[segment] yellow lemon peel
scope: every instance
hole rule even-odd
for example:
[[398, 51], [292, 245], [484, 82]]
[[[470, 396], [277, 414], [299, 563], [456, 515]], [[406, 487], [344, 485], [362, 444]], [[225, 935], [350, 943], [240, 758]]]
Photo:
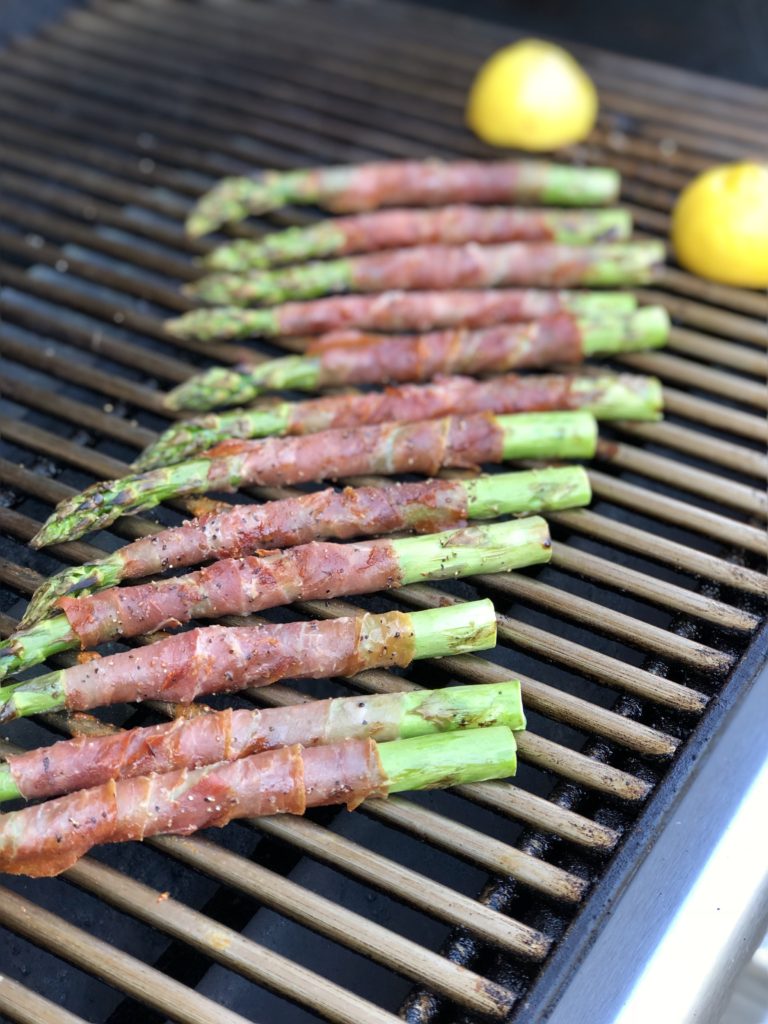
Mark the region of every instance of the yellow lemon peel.
[[470, 89], [466, 115], [468, 125], [481, 139], [493, 145], [514, 147], [529, 151], [549, 151], [583, 140], [594, 126], [598, 109], [598, 97], [593, 83], [581, 66], [567, 51], [556, 45], [536, 39], [525, 39], [499, 50], [482, 65]]
[[671, 237], [676, 256], [681, 265], [693, 273], [720, 283], [753, 288], [768, 288], [768, 165], [747, 161], [710, 168], [687, 185], [679, 197], [672, 216]]

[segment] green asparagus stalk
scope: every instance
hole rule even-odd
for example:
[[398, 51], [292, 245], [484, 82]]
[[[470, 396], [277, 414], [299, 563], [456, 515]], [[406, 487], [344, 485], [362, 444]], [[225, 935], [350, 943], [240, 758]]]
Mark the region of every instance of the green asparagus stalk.
[[[248, 403], [268, 390], [311, 390], [342, 384], [373, 383], [367, 363], [387, 365], [386, 353], [391, 348], [398, 353], [402, 351], [404, 339], [385, 337], [363, 346], [371, 351], [370, 360], [366, 357], [358, 373], [350, 371], [347, 379], [339, 380], [338, 364], [348, 352], [339, 361], [334, 347], [328, 346], [317, 354], [284, 357], [246, 368], [214, 367], [183, 382], [166, 396], [165, 403], [169, 408], [205, 411], [223, 406]], [[539, 365], [533, 357], [537, 346], [545, 353], [541, 362], [570, 362], [575, 358], [637, 351], [663, 346], [668, 339], [669, 317], [662, 307], [648, 306], [626, 316], [599, 318], [576, 318], [566, 333], [560, 320], [553, 320], [551, 335], [545, 320], [536, 325], [537, 334], [528, 341], [528, 350], [520, 343], [526, 334], [513, 325], [508, 328], [509, 370], [521, 364], [527, 367]], [[405, 339], [413, 351], [408, 378], [423, 380], [423, 366], [437, 361], [451, 341], [446, 331]], [[498, 346], [499, 327], [467, 334], [465, 352], [478, 348], [477, 359], [481, 361], [485, 337]], [[476, 372], [470, 358], [465, 372]], [[388, 365], [395, 365], [394, 355]], [[451, 373], [452, 366], [442, 368]], [[280, 416], [279, 408], [272, 416]], [[485, 369], [480, 361], [480, 373]], [[398, 379], [406, 379], [405, 372]]]
[[471, 162], [407, 161], [268, 172], [257, 178], [226, 177], [198, 200], [187, 219], [187, 232], [194, 237], [204, 235], [222, 225], [239, 222], [251, 214], [259, 214], [291, 204], [310, 204], [322, 206], [336, 213], [361, 212], [383, 206], [445, 205], [459, 200], [484, 202], [526, 202], [573, 206], [602, 205], [616, 200], [620, 183], [619, 175], [610, 168], [586, 168], [535, 161]]
[[[583, 409], [599, 420], [618, 419], [654, 421], [660, 419], [663, 403], [661, 383], [656, 378], [627, 374], [574, 375], [537, 377], [508, 375], [486, 382], [449, 379], [426, 385], [410, 385], [358, 396], [343, 395], [298, 402], [282, 402], [255, 408], [216, 413], [176, 422], [139, 456], [131, 468], [142, 471], [168, 466], [193, 457], [225, 440], [312, 433], [329, 427], [354, 425], [356, 408], [360, 406], [359, 422], [372, 423], [390, 420], [407, 421], [428, 405], [427, 415], [445, 415], [461, 412], [469, 414], [487, 409], [499, 414], [538, 409]], [[541, 396], [552, 394], [551, 402]]]
[[380, 743], [451, 731], [505, 726], [516, 732], [526, 727], [519, 680], [500, 683], [449, 687], [443, 689], [334, 698], [303, 705], [252, 710], [244, 709], [199, 715], [181, 724], [177, 721], [137, 729], [112, 731], [87, 739], [66, 740], [9, 758], [9, 762], [0, 766], [0, 802], [21, 798], [46, 798], [116, 780], [156, 772], [165, 772], [249, 756], [253, 752], [299, 742], [305, 746], [372, 737]]
[[[411, 583], [504, 571], [549, 561], [551, 557], [551, 544], [546, 522], [538, 516], [523, 519], [389, 541], [367, 542], [387, 546], [386, 554], [392, 564], [389, 586], [404, 586]], [[58, 614], [12, 636], [0, 646], [0, 679], [42, 662], [55, 653], [84, 646], [85, 637], [76, 629], [78, 609], [66, 608], [67, 614]], [[104, 621], [104, 629], [96, 633], [95, 643], [125, 635], [119, 615], [113, 611], [114, 621]], [[172, 580], [165, 585], [157, 584], [153, 597], [158, 608], [162, 607], [163, 597], [174, 600], [179, 586]], [[285, 593], [277, 590], [280, 600], [255, 594], [249, 609], [255, 611], [286, 602]], [[446, 654], [454, 640], [431, 630], [427, 635]], [[187, 588], [189, 596], [184, 611], [189, 617], [189, 607], [195, 609], [201, 604], [191, 583]], [[28, 685], [31, 701], [47, 685], [35, 680]], [[421, 657], [436, 656], [436, 650], [430, 652], [416, 642]], [[322, 596], [338, 597], [330, 581]], [[276, 568], [266, 562], [265, 573]], [[248, 570], [250, 579], [255, 574], [249, 565]], [[94, 601], [86, 596], [80, 601]], [[199, 577], [195, 585], [200, 589]]]
[[517, 240], [536, 241], [552, 241], [573, 245], [612, 240], [626, 240], [631, 235], [632, 221], [629, 211], [617, 208], [580, 210], [466, 207], [453, 207], [436, 210], [389, 210], [343, 218], [328, 219], [306, 227], [295, 227], [267, 234], [257, 240], [241, 239], [218, 246], [203, 258], [202, 264], [211, 270], [235, 273], [316, 259], [418, 244], [437, 243], [460, 244], [472, 241], [488, 243]]
[[[348, 292], [377, 293], [395, 289], [440, 289], [466, 286], [491, 287], [498, 285], [537, 287], [571, 286], [608, 287], [646, 283], [650, 280], [655, 267], [664, 260], [665, 246], [658, 241], [640, 241], [583, 247], [570, 247], [545, 243], [512, 243], [494, 246], [429, 246], [367, 254], [340, 259], [314, 262], [271, 271], [249, 271], [243, 274], [214, 273], [184, 286], [184, 293], [197, 301], [218, 306], [268, 306]], [[468, 262], [472, 268], [471, 279], [466, 278]]]
[[[250, 555], [259, 550], [314, 540], [381, 534], [389, 530], [415, 528], [421, 533], [440, 528], [441, 497], [450, 489], [455, 505], [470, 521], [506, 515], [564, 509], [590, 504], [591, 496], [588, 476], [581, 466], [563, 466], [513, 473], [501, 473], [465, 481], [427, 481], [421, 487], [424, 493], [404, 495], [402, 487], [392, 499], [401, 515], [393, 521], [389, 504], [382, 513], [378, 504], [381, 499], [389, 500], [388, 489], [361, 488], [340, 493], [328, 491], [252, 506], [241, 505], [134, 542], [97, 561], [63, 570], [37, 589], [20, 624], [25, 630], [50, 614], [54, 604], [62, 596], [84, 596], [131, 579], [149, 577], [171, 566], [177, 569], [233, 554]], [[296, 521], [307, 522], [307, 529], [297, 538]]]
[[203, 827], [222, 827], [235, 818], [278, 813], [302, 813], [305, 808], [346, 803], [351, 810], [364, 800], [414, 788], [435, 788], [506, 777], [516, 770], [516, 747], [514, 733], [504, 725], [482, 730], [462, 730], [377, 744], [373, 739], [347, 741], [324, 748], [293, 745], [277, 751], [263, 751], [237, 761], [226, 760], [196, 768], [142, 776], [137, 780], [120, 780], [3, 815], [0, 819], [0, 871], [18, 875], [49, 876], [65, 871], [99, 842], [121, 842], [165, 833], [187, 834]]
[[245, 403], [268, 391], [291, 390], [313, 391], [318, 390], [322, 367], [320, 357], [294, 355], [275, 359], [247, 368], [215, 367], [193, 376], [167, 394], [164, 401], [168, 408], [176, 410], [186, 409], [203, 411], [237, 403]]
[[[212, 491], [231, 492], [248, 485], [286, 486], [304, 480], [315, 480], [380, 471], [391, 473], [417, 471], [415, 457], [393, 443], [400, 438], [420, 441], [427, 430], [441, 431], [432, 444], [443, 443], [442, 420], [429, 420], [414, 424], [387, 424], [359, 429], [357, 436], [367, 444], [365, 452], [347, 450], [351, 432], [340, 430], [281, 440], [287, 458], [282, 465], [271, 441], [234, 442], [235, 450], [218, 454], [215, 448], [212, 455], [116, 480], [99, 482], [78, 495], [62, 502], [31, 542], [35, 548], [62, 542], [107, 526], [123, 515], [137, 514], [172, 498]], [[488, 446], [477, 449], [475, 464], [499, 460], [496, 434], [501, 433], [501, 459], [542, 458], [591, 458], [597, 443], [596, 420], [586, 412], [552, 412], [493, 417], [494, 433], [482, 439]], [[467, 453], [443, 452], [442, 466], [467, 465]], [[326, 466], [317, 465], [321, 452], [326, 458]], [[305, 466], [302, 457], [313, 459], [313, 466]], [[425, 447], [420, 456], [426, 460], [428, 451]]]
[[517, 769], [517, 749], [514, 733], [504, 725], [481, 730], [476, 729], [418, 737], [381, 744], [377, 747], [384, 775], [388, 780], [389, 793], [421, 789], [441, 788], [514, 776]]
[[[169, 334], [183, 339], [210, 342], [242, 340], [254, 337], [275, 337], [307, 333], [321, 333], [309, 326], [317, 321], [313, 315], [318, 306], [342, 301], [346, 311], [353, 302], [360, 309], [359, 318], [343, 319], [344, 311], [337, 309], [323, 318], [323, 330], [328, 331], [351, 325], [380, 330], [410, 329], [411, 323], [428, 323], [436, 327], [456, 326], [457, 320], [443, 307], [428, 317], [428, 310], [436, 309], [441, 296], [450, 297], [458, 292], [404, 292], [401, 305], [419, 301], [420, 321], [415, 314], [404, 326], [405, 314], [392, 322], [385, 310], [379, 314], [381, 295], [333, 297], [308, 302], [290, 303], [269, 309], [246, 309], [236, 306], [197, 309], [166, 321], [164, 325]], [[540, 289], [535, 293], [538, 301], [546, 297], [550, 300], [541, 316], [567, 311], [587, 316], [616, 315], [631, 312], [636, 306], [636, 300], [630, 292], [598, 292], [588, 291], [554, 292]], [[519, 314], [504, 316], [503, 320], [530, 320], [535, 318], [523, 301], [534, 294], [534, 289], [518, 290], [517, 299], [524, 311]], [[513, 290], [496, 289], [497, 296]], [[489, 294], [478, 292], [476, 297], [482, 300]], [[463, 322], [471, 326], [472, 319], [466, 318]], [[481, 323], [500, 322], [482, 319]]]

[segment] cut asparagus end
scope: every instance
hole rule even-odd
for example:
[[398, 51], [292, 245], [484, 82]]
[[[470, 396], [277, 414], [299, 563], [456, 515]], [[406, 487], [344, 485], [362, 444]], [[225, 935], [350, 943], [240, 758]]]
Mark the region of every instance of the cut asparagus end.
[[465, 577], [481, 573], [500, 572], [549, 561], [551, 557], [551, 542], [547, 525], [542, 518], [534, 516], [529, 518], [401, 539], [391, 542], [401, 568], [401, 584], [407, 584], [430, 580]]
[[10, 674], [41, 663], [54, 654], [77, 647], [79, 642], [71, 629], [67, 618], [60, 614], [37, 623], [28, 629], [14, 633], [4, 644], [0, 654], [0, 679], [4, 679]]
[[0, 766], [0, 802], [5, 802], [11, 800], [20, 798], [22, 796], [13, 778], [10, 768], [6, 763]]
[[[118, 480], [100, 482], [59, 504], [53, 514], [29, 543], [36, 548], [77, 538], [93, 530], [106, 527], [123, 515], [131, 515], [154, 507], [166, 499], [190, 494], [204, 493], [211, 488], [208, 478], [211, 464], [209, 459], [196, 459], [147, 473], [130, 475]], [[224, 481], [217, 481], [217, 489], [224, 489]]]
[[586, 291], [584, 292], [570, 292], [564, 295], [562, 301], [565, 308], [577, 316], [582, 316], [588, 320], [602, 317], [621, 316], [634, 312], [637, 308], [637, 301], [633, 293], [627, 292], [612, 291], [603, 293]]
[[584, 275], [582, 283], [591, 286], [609, 286], [645, 283], [652, 280], [655, 272], [664, 261], [666, 253], [664, 244], [659, 241], [640, 241], [597, 248], [597, 258], [592, 262]]
[[15, 685], [0, 688], [0, 724], [18, 718], [60, 710], [66, 706], [66, 693], [63, 670], [41, 676], [33, 680]]
[[579, 405], [600, 420], [621, 419], [655, 421], [662, 418], [663, 406], [663, 392], [661, 383], [657, 378], [631, 374], [608, 374], [592, 377], [587, 376], [575, 378], [571, 386], [571, 393], [579, 398]]
[[552, 233], [553, 240], [563, 244], [588, 244], [592, 242], [627, 240], [631, 235], [633, 226], [631, 212], [623, 208], [610, 208], [612, 209], [566, 212], [558, 210], [545, 215]]
[[271, 200], [268, 187], [259, 181], [245, 177], [230, 177], [222, 180], [196, 202], [186, 221], [186, 233], [192, 237], [200, 237], [213, 231], [222, 225], [243, 220], [251, 213], [259, 210], [266, 211], [273, 208], [274, 204]]
[[187, 340], [196, 340], [204, 342], [239, 340], [260, 336], [269, 337], [279, 335], [280, 327], [279, 320], [274, 310], [245, 310], [238, 307], [227, 306], [219, 308], [193, 310], [177, 318], [172, 318], [164, 323], [164, 328], [170, 335]]
[[460, 654], [494, 647], [496, 643], [496, 617], [494, 607], [489, 599], [471, 602], [411, 613], [414, 644], [413, 659], [420, 659]]
[[630, 316], [616, 319], [596, 317], [591, 323], [585, 323], [582, 341], [584, 356], [604, 355], [662, 347], [667, 343], [670, 329], [670, 316], [663, 307], [649, 306], [637, 310]]
[[285, 402], [254, 409], [239, 409], [224, 413], [178, 422], [164, 432], [154, 444], [147, 447], [131, 467], [137, 471], [146, 471], [175, 464], [190, 458], [228, 439], [242, 439], [284, 435], [289, 431], [293, 408], [293, 403]]
[[568, 412], [525, 413], [499, 416], [497, 420], [503, 431], [503, 459], [544, 458], [591, 458], [595, 454], [597, 442], [597, 423], [592, 413], [581, 411]]
[[35, 592], [19, 624], [20, 629], [27, 629], [49, 616], [50, 612], [58, 598], [67, 595], [83, 596], [98, 590], [117, 585], [122, 579], [122, 560], [118, 552], [99, 561], [63, 570], [44, 582]]
[[419, 736], [378, 745], [377, 749], [389, 793], [423, 789], [440, 788], [513, 776], [517, 768], [516, 743], [512, 730], [504, 726]]
[[553, 163], [546, 166], [546, 178], [540, 194], [540, 201], [546, 203], [550, 202], [556, 205], [579, 206], [602, 205], [616, 201], [620, 192], [621, 180], [619, 173], [612, 168], [590, 167], [580, 167]]
[[517, 679], [502, 683], [460, 686], [430, 691], [414, 691], [402, 695], [401, 714], [399, 725], [399, 737], [403, 739], [418, 735], [430, 734], [465, 729], [472, 729], [505, 726], [513, 730], [522, 730], [527, 726], [522, 702], [520, 683]]
[[564, 509], [587, 505], [591, 500], [591, 490], [587, 474], [581, 466], [552, 467], [516, 473], [503, 473], [485, 476], [462, 482], [467, 494], [469, 519], [487, 519], [520, 512], [535, 512]]

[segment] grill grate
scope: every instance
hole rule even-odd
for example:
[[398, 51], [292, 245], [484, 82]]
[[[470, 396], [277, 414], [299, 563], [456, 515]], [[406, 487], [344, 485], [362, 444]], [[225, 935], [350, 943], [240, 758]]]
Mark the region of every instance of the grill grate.
[[[521, 772], [514, 784], [486, 783], [366, 805], [359, 814], [248, 822], [207, 838], [166, 838], [98, 852], [53, 882], [9, 881], [0, 901], [5, 980], [0, 987], [0, 1012], [17, 1021], [160, 1021], [326, 1020], [351, 1024], [407, 1021], [434, 1024], [488, 1014], [522, 1021], [548, 952], [568, 953], [563, 934], [579, 910], [600, 900], [600, 883], [628, 835], [640, 843], [654, 824], [652, 792], [674, 762], [681, 771], [717, 707], [732, 700], [744, 682], [737, 666], [764, 614], [767, 296], [706, 283], [670, 267], [643, 299], [666, 305], [676, 320], [668, 352], [625, 356], [620, 364], [663, 378], [668, 415], [662, 424], [618, 424], [605, 431], [591, 479], [596, 498], [591, 509], [552, 514], [554, 557], [546, 569], [446, 586], [413, 586], [383, 598], [298, 605], [281, 616], [336, 616], [356, 607], [428, 607], [441, 600], [491, 594], [500, 612], [500, 647], [488, 656], [460, 656], [397, 674], [381, 671], [301, 687], [314, 695], [384, 691], [434, 680], [491, 681], [521, 674], [531, 727], [520, 739]], [[41, 575], [157, 528], [148, 518], [125, 519], [95, 538], [34, 553], [25, 545], [55, 502], [99, 477], [115, 476], [164, 424], [159, 392], [194, 373], [206, 346], [165, 336], [161, 320], [188, 305], [177, 285], [195, 274], [192, 259], [211, 243], [187, 241], [180, 226], [191, 199], [223, 173], [382, 157], [489, 155], [461, 126], [461, 107], [473, 69], [510, 34], [462, 17], [372, 3], [93, 2], [0, 57], [0, 358], [0, 553], [0, 632], [9, 632]], [[584, 56], [600, 87], [604, 109], [594, 137], [572, 155], [612, 164], [624, 173], [624, 195], [641, 232], [666, 235], [671, 198], [692, 172], [766, 144], [765, 92], [589, 50]], [[11, 740], [27, 746], [100, 724], [96, 718], [56, 716], [15, 724]], [[308, 222], [312, 212], [290, 210], [233, 229], [245, 237], [270, 225]], [[242, 698], [284, 704], [303, 699], [291, 686], [274, 686]], [[137, 724], [169, 708], [111, 712], [113, 724]], [[237, 363], [247, 349], [224, 344], [215, 358]], [[181, 504], [157, 511], [162, 523], [178, 521]]]

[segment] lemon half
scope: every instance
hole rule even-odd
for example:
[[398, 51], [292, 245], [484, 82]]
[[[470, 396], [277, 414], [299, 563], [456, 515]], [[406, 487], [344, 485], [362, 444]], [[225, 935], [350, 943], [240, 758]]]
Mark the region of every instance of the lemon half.
[[754, 288], [768, 288], [768, 166], [750, 161], [713, 167], [697, 177], [683, 189], [673, 212], [671, 234], [678, 262], [691, 272], [721, 283]]
[[499, 50], [482, 65], [470, 89], [466, 115], [468, 126], [484, 141], [497, 146], [506, 146], [532, 151], [552, 150], [583, 140], [594, 126], [598, 109], [597, 92], [590, 78], [575, 59], [561, 47], [537, 39], [526, 39]]

